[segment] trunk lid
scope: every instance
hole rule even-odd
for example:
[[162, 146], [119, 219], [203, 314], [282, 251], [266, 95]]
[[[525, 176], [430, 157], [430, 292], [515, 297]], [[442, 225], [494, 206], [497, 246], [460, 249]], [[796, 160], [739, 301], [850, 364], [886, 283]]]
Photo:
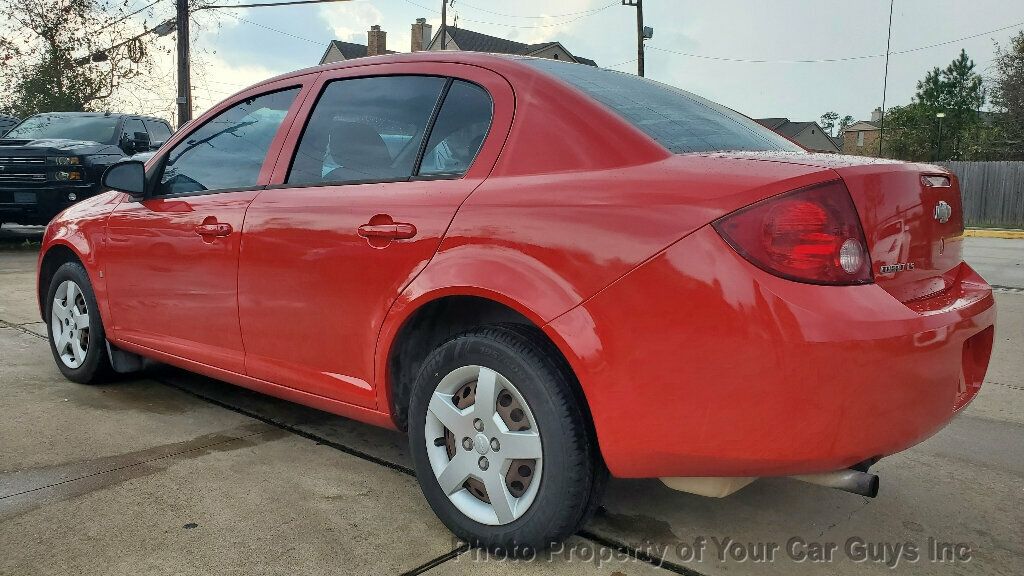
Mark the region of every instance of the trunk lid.
[[[956, 282], [962, 260], [962, 240], [964, 227], [960, 189], [955, 175], [943, 168], [931, 165], [861, 157], [818, 154], [725, 153], [726, 156], [831, 168], [842, 178], [854, 201], [864, 230], [875, 282], [903, 303], [918, 300], [943, 292]], [[923, 176], [943, 177], [948, 185], [926, 185]]]

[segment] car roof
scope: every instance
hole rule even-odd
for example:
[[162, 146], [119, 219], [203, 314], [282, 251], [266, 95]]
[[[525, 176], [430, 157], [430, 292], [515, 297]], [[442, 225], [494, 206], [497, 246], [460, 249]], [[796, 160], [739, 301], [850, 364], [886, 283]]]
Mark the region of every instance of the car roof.
[[421, 51], [410, 53], [400, 53], [360, 58], [325, 64], [302, 69], [280, 75], [255, 84], [241, 92], [276, 82], [319, 72], [381, 64], [396, 63], [456, 63], [476, 65], [486, 68], [507, 66], [517, 61], [532, 59], [532, 57], [525, 56], [449, 50], [442, 51]]
[[158, 117], [141, 114], [108, 112], [86, 112], [64, 111], [52, 111], [48, 112], [40, 112], [32, 116], [49, 115], [76, 116], [89, 117], [111, 117], [116, 118], [135, 117], [140, 118], [160, 120]]
[[32, 115], [34, 116], [49, 115], [76, 116], [87, 117], [108, 117], [120, 119], [131, 118], [136, 118], [161, 122], [170, 126], [170, 124], [167, 120], [154, 116], [125, 113], [101, 112], [70, 112], [54, 111], [52, 112], [44, 112]]

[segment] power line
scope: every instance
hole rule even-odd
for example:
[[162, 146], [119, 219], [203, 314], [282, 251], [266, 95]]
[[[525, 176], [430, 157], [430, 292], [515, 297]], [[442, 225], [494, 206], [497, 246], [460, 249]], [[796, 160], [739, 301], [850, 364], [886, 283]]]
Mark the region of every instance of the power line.
[[[731, 62], [752, 63], [787, 64], [818, 63], [830, 63], [872, 59], [886, 57], [885, 53], [834, 58], [804, 59], [781, 59], [777, 60], [767, 59], [758, 59], [723, 57], [683, 52], [650, 45], [646, 48], [692, 58]], [[988, 31], [938, 43], [897, 51], [891, 51], [889, 55], [900, 55], [956, 43], [998, 32], [1024, 26], [1024, 22], [1019, 22], [1014, 24]]]
[[87, 33], [86, 35], [92, 35], [122, 22], [127, 19], [140, 13], [152, 7], [163, 0], [154, 0], [154, 1], [145, 6], [136, 10], [117, 19], [100, 26], [96, 29]]
[[243, 8], [264, 7], [285, 6], [307, 4], [332, 3], [343, 2], [348, 2], [353, 0], [291, 0], [289, 1], [258, 3], [242, 4], [220, 5], [208, 5], [195, 8], [192, 12], [205, 9], [224, 9]]
[[472, 5], [460, 0], [459, 4], [462, 6], [497, 16], [528, 19], [538, 19], [555, 18], [595, 13], [619, 3], [620, 2], [613, 2], [608, 5], [581, 11], [557, 14], [545, 15], [520, 15], [504, 13], [490, 10]]
[[217, 12], [229, 16], [243, 22], [287, 36], [322, 46], [323, 42], [310, 39], [268, 26], [243, 18], [216, 8], [211, 8]]

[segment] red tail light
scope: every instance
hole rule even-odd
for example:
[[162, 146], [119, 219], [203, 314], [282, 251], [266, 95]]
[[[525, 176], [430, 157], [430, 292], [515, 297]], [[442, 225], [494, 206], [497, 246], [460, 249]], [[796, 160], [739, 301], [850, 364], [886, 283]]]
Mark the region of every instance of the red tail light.
[[759, 268], [778, 276], [797, 281], [817, 284], [844, 285], [871, 283], [872, 275], [864, 235], [857, 212], [849, 193], [842, 181], [836, 180], [773, 197], [719, 219], [713, 225], [720, 235], [741, 255]]

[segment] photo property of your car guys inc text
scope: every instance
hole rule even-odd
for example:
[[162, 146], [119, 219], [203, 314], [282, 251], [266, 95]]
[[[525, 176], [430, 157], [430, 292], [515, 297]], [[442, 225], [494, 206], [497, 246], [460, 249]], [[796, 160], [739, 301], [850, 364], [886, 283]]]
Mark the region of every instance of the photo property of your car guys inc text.
[[545, 575], [1016, 575], [1024, 573], [1024, 7], [1010, 0], [701, 2], [691, 0], [21, 0], [0, 5], [0, 411], [0, 575]]

